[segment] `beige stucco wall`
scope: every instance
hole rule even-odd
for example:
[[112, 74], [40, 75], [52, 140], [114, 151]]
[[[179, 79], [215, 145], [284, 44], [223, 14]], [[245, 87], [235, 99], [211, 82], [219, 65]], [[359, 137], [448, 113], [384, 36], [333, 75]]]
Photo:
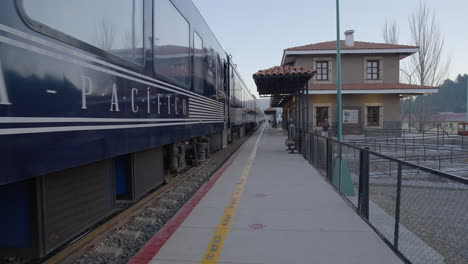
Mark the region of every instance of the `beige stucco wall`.
[[[361, 109], [361, 120], [364, 121], [365, 110], [364, 108], [366, 104], [381, 104], [383, 107], [383, 122], [400, 122], [400, 99], [398, 94], [344, 94], [342, 97], [342, 103], [343, 107], [349, 106], [360, 107]], [[337, 111], [336, 102], [336, 95], [318, 94], [320, 95], [309, 95], [309, 121], [310, 123], [314, 122], [314, 114], [313, 110], [314, 106], [322, 106], [331, 105], [331, 114], [330, 118], [332, 122], [336, 122], [336, 115]]]
[[[387, 54], [383, 55], [375, 54], [366, 55], [352, 54], [344, 54], [342, 57], [342, 80], [343, 84], [348, 84], [365, 83], [365, 58], [379, 58], [382, 62], [382, 83], [399, 83], [400, 61], [398, 55]], [[314, 60], [326, 59], [332, 62], [331, 68], [329, 73], [330, 83], [336, 83], [336, 55], [301, 55], [296, 58], [294, 66], [297, 67], [302, 67], [315, 70], [315, 65]], [[314, 77], [309, 83], [312, 84], [322, 82], [317, 82]]]

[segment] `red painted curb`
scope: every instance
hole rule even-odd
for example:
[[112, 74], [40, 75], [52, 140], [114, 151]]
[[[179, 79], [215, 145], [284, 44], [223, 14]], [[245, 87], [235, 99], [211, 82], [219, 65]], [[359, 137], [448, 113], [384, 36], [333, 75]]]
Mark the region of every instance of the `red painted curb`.
[[195, 207], [212, 187], [225, 171], [233, 162], [243, 147], [242, 145], [217, 172], [193, 195], [191, 199], [187, 201], [179, 211], [165, 224], [163, 228], [158, 231], [145, 245], [145, 246], [136, 253], [127, 263], [130, 264], [147, 264], [151, 262], [153, 258], [159, 251], [189, 215]]

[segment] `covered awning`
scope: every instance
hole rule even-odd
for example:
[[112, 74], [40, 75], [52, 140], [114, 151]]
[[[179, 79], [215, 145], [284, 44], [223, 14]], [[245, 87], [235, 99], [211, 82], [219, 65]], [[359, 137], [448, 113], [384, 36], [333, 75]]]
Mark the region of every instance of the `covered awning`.
[[291, 99], [292, 95], [288, 94], [280, 94], [278, 95], [272, 95], [270, 102], [270, 106], [273, 107], [283, 107], [283, 105], [287, 103]]
[[254, 80], [256, 84], [258, 93], [261, 95], [282, 95], [295, 93], [299, 90], [304, 88], [307, 83], [313, 76], [315, 72], [301, 67], [295, 67], [288, 65], [278, 66], [263, 70], [260, 70], [253, 75]]
[[264, 111], [265, 114], [276, 114], [277, 111], [275, 111], [277, 110], [271, 107], [265, 110]]

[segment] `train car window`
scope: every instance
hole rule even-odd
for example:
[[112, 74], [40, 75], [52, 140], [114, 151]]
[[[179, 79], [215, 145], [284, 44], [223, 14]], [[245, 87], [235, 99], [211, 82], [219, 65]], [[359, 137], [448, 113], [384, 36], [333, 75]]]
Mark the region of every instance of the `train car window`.
[[101, 0], [99, 1], [91, 0], [69, 1], [57, 0], [23, 0], [23, 9], [30, 19], [46, 26], [52, 30], [58, 31], [100, 49], [137, 64], [143, 65], [144, 61], [143, 38], [143, 0]]
[[166, 77], [188, 86], [190, 82], [190, 32], [189, 23], [169, 0], [156, 0], [154, 3], [154, 52], [155, 58], [154, 63], [156, 72]]
[[196, 93], [203, 94], [204, 92], [204, 86], [205, 74], [204, 63], [205, 55], [204, 50], [203, 41], [200, 36], [196, 33], [194, 33], [194, 45], [193, 49], [194, 53], [193, 74], [193, 82], [194, 90]]

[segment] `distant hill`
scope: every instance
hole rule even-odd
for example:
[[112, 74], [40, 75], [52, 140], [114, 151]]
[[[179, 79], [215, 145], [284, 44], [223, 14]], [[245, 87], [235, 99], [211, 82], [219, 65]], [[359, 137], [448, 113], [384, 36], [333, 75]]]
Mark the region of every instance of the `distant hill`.
[[429, 111], [433, 113], [444, 112], [453, 112], [457, 113], [466, 112], [467, 102], [467, 90], [468, 74], [458, 75], [455, 81], [449, 79], [444, 82], [440, 89], [438, 93], [425, 96], [424, 101], [425, 105]]

